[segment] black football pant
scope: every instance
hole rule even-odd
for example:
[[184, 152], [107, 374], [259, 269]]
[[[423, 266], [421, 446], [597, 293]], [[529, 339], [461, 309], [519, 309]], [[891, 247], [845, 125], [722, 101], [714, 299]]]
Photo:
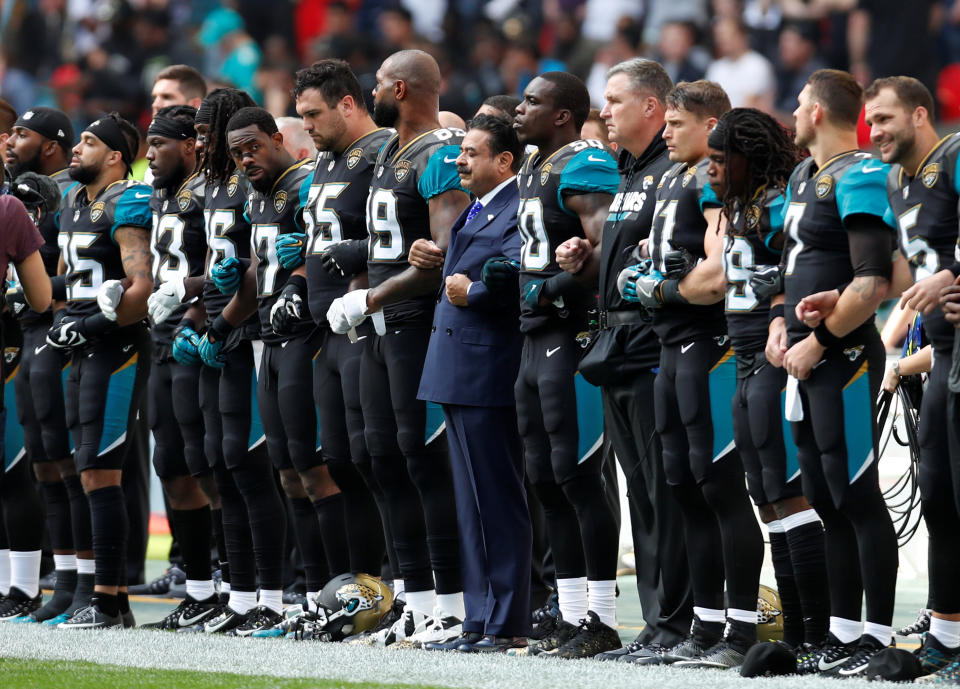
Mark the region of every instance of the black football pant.
[[732, 402], [732, 413], [735, 442], [746, 472], [749, 493], [756, 505], [765, 505], [801, 495], [800, 470], [795, 451], [788, 452], [782, 401], [787, 375], [785, 369], [771, 366], [761, 355], [760, 363], [749, 372], [738, 377], [735, 397]]
[[[743, 610], [755, 609], [763, 556], [762, 535], [746, 490], [742, 463], [734, 448], [730, 406], [736, 383], [735, 360], [726, 335], [662, 346], [660, 365], [654, 385], [657, 430], [661, 438], [665, 473], [681, 508], [695, 606], [716, 610], [727, 607]], [[724, 605], [724, 579], [727, 585], [727, 606]]]
[[255, 575], [250, 568], [249, 552], [251, 547], [255, 559], [260, 588], [270, 590], [282, 589], [285, 546], [286, 516], [267, 451], [257, 408], [257, 381], [255, 365], [254, 342], [240, 339], [225, 355], [226, 362], [215, 385], [210, 377], [205, 376], [201, 401], [205, 424], [205, 443], [208, 459], [219, 464], [220, 460], [232, 479], [232, 483], [222, 470], [215, 468], [215, 478], [221, 497], [226, 547], [230, 563], [231, 587], [241, 591], [256, 591]]
[[360, 373], [360, 392], [364, 423], [364, 434], [375, 478], [384, 494], [399, 571], [406, 590], [415, 592], [435, 589], [440, 595], [462, 591], [456, 508], [445, 434], [438, 423], [430, 423], [427, 403], [416, 398], [430, 334], [428, 326], [396, 330], [389, 327], [384, 336], [370, 335], [366, 338]]
[[655, 377], [654, 372], [643, 372], [618, 384], [603, 387], [604, 426], [625, 476], [637, 573], [637, 588], [646, 624], [642, 640], [671, 646], [680, 641], [689, 631], [693, 605], [686, 551], [682, 539], [677, 537], [683, 525], [680, 509], [667, 483], [663, 468], [661, 444], [656, 431], [653, 393]]
[[799, 385], [805, 419], [791, 425], [799, 455], [804, 495], [823, 521], [824, 527], [832, 616], [853, 620], [861, 618], [861, 601], [865, 593], [867, 621], [884, 625], [891, 625], [898, 563], [897, 539], [878, 482], [878, 431], [876, 423], [876, 400], [884, 372], [885, 352], [878, 333], [874, 330], [862, 341], [839, 345], [828, 350], [821, 361]]
[[595, 581], [615, 579], [618, 540], [615, 516], [606, 495], [601, 475], [603, 452], [580, 453], [577, 396], [575, 378], [581, 350], [569, 328], [543, 328], [525, 335], [518, 378], [515, 387], [519, 433], [523, 443], [526, 473], [543, 507], [558, 579], [586, 577]]
[[[960, 492], [960, 463], [951, 460], [950, 433], [957, 433], [956, 423], [957, 417], [953, 415], [956, 405], [955, 395], [949, 393], [947, 384], [951, 362], [950, 353], [934, 352], [933, 364], [922, 399], [919, 422], [920, 459], [918, 476], [924, 517], [928, 533], [929, 606], [936, 612], [946, 614], [960, 613], [960, 588], [956, 585], [960, 577], [960, 551], [956, 548], [955, 539], [960, 530], [960, 518], [956, 497]], [[960, 456], [953, 454], [959, 461]]]
[[[314, 362], [313, 374], [314, 396], [318, 411], [323, 458], [342, 493], [351, 571], [377, 574], [380, 570], [388, 537], [381, 520], [386, 518], [387, 506], [382, 492], [373, 476], [371, 464], [364, 437], [364, 422], [360, 398], [360, 367], [364, 346], [361, 342], [351, 343], [348, 337], [325, 330], [321, 352]], [[396, 566], [396, 554], [392, 553], [390, 559], [391, 569]]]
[[200, 366], [183, 366], [168, 356], [169, 346], [160, 346], [160, 356], [154, 356], [148, 388], [149, 423], [154, 439], [153, 464], [158, 477], [166, 479], [189, 475], [197, 477], [210, 472], [210, 466], [204, 453], [204, 432], [199, 400]]
[[[89, 344], [71, 354], [71, 368], [65, 386], [66, 421], [73, 435], [77, 468], [79, 473], [91, 469], [121, 470], [128, 459], [128, 449], [133, 440], [131, 430], [143, 405], [150, 368], [150, 340], [147, 328], [139, 323], [112, 332], [109, 337]], [[130, 524], [127, 511], [124, 507], [122, 489], [118, 487], [119, 497], [113, 490], [102, 509], [96, 509], [91, 498], [91, 518], [94, 556], [96, 561], [95, 584], [107, 586], [122, 586], [127, 583], [126, 558], [126, 543]]]

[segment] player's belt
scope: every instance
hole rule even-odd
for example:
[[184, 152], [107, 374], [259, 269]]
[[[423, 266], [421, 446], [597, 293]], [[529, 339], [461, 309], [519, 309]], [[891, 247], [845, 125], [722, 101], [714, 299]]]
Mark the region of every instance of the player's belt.
[[644, 309], [632, 309], [630, 310], [600, 311], [599, 316], [599, 327], [603, 330], [623, 325], [649, 323], [651, 319]]

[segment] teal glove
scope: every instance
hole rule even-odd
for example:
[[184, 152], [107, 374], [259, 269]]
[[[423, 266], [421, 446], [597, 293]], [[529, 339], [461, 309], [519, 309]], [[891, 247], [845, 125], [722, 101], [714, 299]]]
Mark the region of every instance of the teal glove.
[[239, 288], [241, 280], [241, 263], [236, 257], [229, 257], [218, 262], [210, 269], [210, 277], [220, 292], [226, 295], [233, 295]]
[[304, 248], [306, 244], [306, 235], [302, 233], [288, 233], [277, 238], [275, 243], [278, 260], [281, 265], [287, 269], [292, 269], [296, 268], [304, 263]]
[[175, 331], [172, 349], [172, 354], [175, 361], [181, 365], [190, 366], [198, 366], [203, 362], [199, 352], [200, 337], [189, 322], [185, 322]]

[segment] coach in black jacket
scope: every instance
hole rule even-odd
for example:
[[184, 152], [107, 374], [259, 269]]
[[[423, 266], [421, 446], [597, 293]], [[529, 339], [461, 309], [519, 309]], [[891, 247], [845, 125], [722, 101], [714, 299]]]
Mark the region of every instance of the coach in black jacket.
[[637, 573], [637, 586], [646, 626], [633, 644], [601, 655], [599, 659], [641, 662], [656, 652], [658, 644], [669, 647], [681, 640], [688, 631], [692, 617], [692, 600], [679, 510], [667, 486], [662, 464], [660, 442], [655, 430], [653, 384], [660, 354], [659, 341], [637, 305], [624, 302], [616, 287], [619, 271], [638, 261], [630, 254], [649, 234], [653, 219], [657, 183], [671, 165], [662, 135], [664, 122], [664, 99], [673, 84], [661, 64], [637, 57], [610, 68], [605, 93], [607, 102], [601, 114], [607, 124], [610, 140], [619, 144], [621, 183], [604, 227], [600, 252], [576, 238], [557, 248], [557, 259], [562, 267], [599, 290], [600, 328], [579, 369], [587, 380], [602, 387], [605, 431], [611, 440], [627, 481]]

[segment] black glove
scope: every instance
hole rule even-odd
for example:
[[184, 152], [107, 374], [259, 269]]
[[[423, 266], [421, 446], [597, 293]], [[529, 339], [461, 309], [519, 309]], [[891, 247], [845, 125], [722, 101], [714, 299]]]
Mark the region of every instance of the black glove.
[[52, 347], [59, 350], [70, 351], [81, 347], [89, 341], [100, 337], [118, 327], [116, 323], [106, 318], [101, 312], [78, 319], [73, 317], [64, 315], [59, 318], [55, 315], [54, 324], [48, 332], [46, 338], [47, 343]]
[[697, 260], [690, 252], [683, 248], [681, 248], [665, 253], [663, 257], [664, 268], [663, 275], [665, 279], [671, 279], [680, 280], [690, 272], [696, 264]]
[[18, 286], [7, 290], [5, 297], [6, 304], [14, 318], [19, 318], [29, 307], [26, 301], [23, 288]]
[[749, 283], [754, 292], [755, 296], [760, 300], [765, 300], [769, 299], [783, 291], [783, 279], [781, 267], [778, 265], [773, 266], [758, 266], [749, 279]]
[[301, 309], [306, 297], [307, 288], [305, 277], [298, 275], [293, 275], [288, 280], [276, 301], [271, 309], [270, 316], [271, 325], [275, 333], [282, 336], [292, 333], [297, 323], [301, 322]]
[[504, 256], [489, 258], [483, 266], [481, 273], [481, 280], [490, 292], [499, 292], [507, 288], [512, 284], [518, 285], [519, 263]]
[[324, 270], [333, 276], [341, 278], [355, 275], [363, 271], [366, 265], [368, 240], [345, 240], [331, 246], [321, 254], [321, 264]]

